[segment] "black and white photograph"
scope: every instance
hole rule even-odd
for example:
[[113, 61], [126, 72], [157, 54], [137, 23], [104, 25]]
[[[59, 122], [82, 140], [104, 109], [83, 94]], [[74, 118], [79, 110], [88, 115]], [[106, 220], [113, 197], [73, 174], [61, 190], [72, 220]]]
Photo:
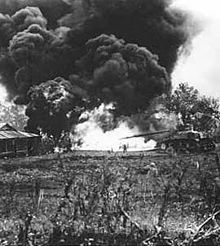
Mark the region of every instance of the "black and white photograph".
[[220, 0], [215, 0], [0, 0], [0, 246], [220, 246], [220, 56]]

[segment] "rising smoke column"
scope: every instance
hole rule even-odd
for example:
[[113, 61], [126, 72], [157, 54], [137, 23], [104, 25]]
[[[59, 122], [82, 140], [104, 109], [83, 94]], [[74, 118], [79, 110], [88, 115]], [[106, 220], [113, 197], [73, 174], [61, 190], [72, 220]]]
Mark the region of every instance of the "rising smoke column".
[[58, 38], [54, 34], [42, 27], [34, 23], [22, 32], [18, 32], [12, 39], [10, 42], [9, 53], [18, 66], [15, 76], [19, 96], [17, 100], [18, 103], [26, 103], [26, 96], [28, 91], [32, 85], [39, 84], [50, 79], [52, 79], [58, 76], [64, 76], [70, 73], [71, 69], [73, 66], [72, 50]]
[[16, 31], [15, 28], [15, 24], [10, 16], [6, 15], [3, 15], [1, 12], [0, 15], [0, 43], [1, 47], [7, 47], [11, 38], [15, 35]]
[[31, 25], [36, 24], [45, 29], [47, 24], [47, 20], [43, 16], [39, 8], [33, 7], [27, 7], [20, 10], [11, 16], [0, 13], [0, 43], [1, 49], [0, 60], [0, 64], [1, 82], [6, 88], [9, 93], [10, 98], [15, 96], [17, 92], [16, 85], [16, 78], [15, 78], [17, 67], [16, 62], [10, 57], [10, 53], [8, 53], [8, 48], [10, 41], [19, 31], [23, 31]]
[[[32, 84], [39, 82], [37, 74], [38, 75], [46, 74], [43, 71], [39, 73], [40, 70], [49, 66], [47, 61], [50, 60], [53, 68], [52, 60], [57, 61], [52, 55], [56, 56], [63, 57], [56, 53], [62, 53], [62, 51], [57, 52], [52, 50], [53, 48], [57, 50], [62, 48], [58, 41], [60, 41], [52, 33], [46, 30], [47, 22], [39, 8], [35, 7], [28, 7], [19, 10], [11, 16], [0, 14], [0, 44], [1, 48], [0, 61], [0, 71], [2, 79], [2, 83], [8, 90], [10, 97], [12, 97], [18, 93], [19, 95], [24, 97]], [[39, 79], [48, 79], [48, 77], [41, 76]], [[41, 56], [41, 59], [37, 59], [37, 56]], [[44, 64], [44, 67], [38, 64]], [[48, 70], [53, 70], [52, 68]]]
[[81, 72], [81, 76], [85, 79], [84, 83], [90, 95], [91, 100], [101, 104], [115, 103], [114, 113], [118, 116], [123, 115], [129, 115], [140, 112], [146, 109], [152, 99], [164, 93], [168, 93], [171, 85], [170, 82], [169, 77], [165, 69], [158, 64], [158, 57], [149, 52], [146, 48], [140, 47], [135, 44], [126, 44], [124, 40], [119, 39], [112, 35], [110, 36], [102, 34], [102, 35], [90, 40], [86, 44], [87, 54], [78, 61], [77, 63]]
[[[57, 131], [58, 137], [62, 130], [68, 130], [66, 123], [68, 119], [66, 114], [70, 113], [71, 117], [75, 116], [74, 106], [84, 107], [84, 110], [103, 104], [115, 103], [111, 111], [116, 118], [121, 115], [129, 115], [142, 112], [146, 109], [153, 98], [169, 91], [170, 87], [170, 81], [165, 69], [158, 64], [158, 57], [149, 52], [146, 48], [140, 47], [134, 44], [126, 44], [124, 40], [118, 39], [114, 36], [102, 35], [98, 37], [90, 40], [86, 44], [86, 54], [80, 59], [76, 61], [76, 65], [78, 73], [70, 76], [70, 81], [65, 83], [68, 87], [68, 95], [66, 92], [62, 93], [62, 89], [63, 79], [56, 79], [55, 82], [49, 81], [42, 83], [38, 86], [34, 86], [30, 89], [27, 97], [28, 101], [27, 114], [30, 118], [28, 122], [28, 128], [33, 131], [36, 125], [43, 131], [54, 135]], [[18, 72], [24, 82], [25, 75], [29, 72], [24, 70], [30, 65], [25, 66], [26, 54], [34, 61], [39, 59], [40, 50], [42, 45], [42, 40], [40, 35], [35, 36], [31, 34], [28, 28], [28, 36], [25, 31], [15, 36], [13, 45], [10, 46], [15, 61], [23, 67]], [[54, 111], [54, 99], [59, 103]], [[54, 122], [60, 122], [59, 126], [53, 126]], [[78, 95], [78, 100], [74, 100], [75, 98], [74, 94]], [[25, 42], [26, 48], [24, 48], [23, 42]], [[35, 46], [29, 43], [34, 42]], [[65, 103], [62, 102], [65, 97]], [[19, 49], [22, 45], [23, 49]], [[53, 89], [56, 89], [54, 94]]]
[[[24, 6], [20, 5], [20, 1], [12, 0], [11, 4], [15, 4], [16, 13], [7, 10], [7, 3], [2, 0], [4, 10], [0, 17], [0, 44], [1, 48], [0, 65], [0, 74], [3, 82], [11, 96], [17, 95], [16, 102], [28, 105], [28, 114], [32, 123], [36, 117], [30, 112], [35, 110], [35, 100], [38, 101], [38, 97], [31, 96], [38, 87], [45, 90], [50, 84], [49, 82], [60, 76], [70, 82], [71, 86], [85, 92], [78, 101], [73, 100], [76, 108], [79, 102], [80, 112], [82, 107], [80, 100], [84, 101], [83, 110], [91, 109], [103, 103], [114, 103], [114, 116], [129, 115], [142, 112], [146, 110], [152, 99], [164, 93], [169, 93], [171, 87], [170, 74], [175, 64], [179, 50], [191, 37], [192, 32], [185, 28], [189, 17], [169, 7], [170, 1], [163, 0], [125, 0], [121, 1], [111, 0], [81, 0], [49, 1], [51, 6], [47, 8], [46, 1], [33, 1], [29, 0], [23, 1]], [[60, 2], [62, 6], [69, 6], [67, 13], [72, 9], [72, 13], [66, 15], [66, 11], [62, 8], [63, 17], [57, 15]], [[35, 127], [31, 122], [28, 126], [32, 129], [44, 125], [36, 122]], [[44, 107], [39, 107], [38, 114], [44, 115]], [[60, 79], [56, 83], [60, 83]]]
[[39, 8], [35, 7], [26, 7], [26, 8], [18, 10], [16, 13], [11, 16], [0, 13], [0, 35], [1, 33], [0, 43], [1, 47], [8, 47], [9, 43], [9, 42], [17, 32], [23, 31], [33, 24], [36, 24], [45, 29], [47, 25], [47, 21], [44, 17], [42, 13]]
[[11, 16], [18, 11], [25, 8], [29, 6], [39, 8], [47, 20], [49, 29], [50, 28], [54, 28], [53, 29], [57, 27], [57, 21], [71, 11], [70, 5], [67, 1], [63, 0], [0, 0], [0, 13]]
[[[194, 25], [188, 24], [192, 21], [192, 17], [183, 12], [178, 11], [169, 7], [172, 1], [168, 0], [91, 0], [89, 1], [80, 0], [76, 1], [71, 1], [74, 7], [80, 10], [75, 9], [72, 15], [68, 15], [64, 18], [60, 20], [60, 24], [71, 27], [72, 29], [68, 34], [69, 42], [73, 44], [78, 43], [84, 43], [89, 39], [93, 38], [101, 34], [113, 34], [117, 37], [123, 39], [127, 42], [136, 44], [145, 47], [154, 54], [158, 55], [160, 65], [164, 66], [169, 74], [171, 73], [176, 62], [178, 55], [179, 48], [188, 41], [197, 30]], [[78, 18], [78, 23], [74, 17], [76, 11], [82, 14], [81, 18]]]

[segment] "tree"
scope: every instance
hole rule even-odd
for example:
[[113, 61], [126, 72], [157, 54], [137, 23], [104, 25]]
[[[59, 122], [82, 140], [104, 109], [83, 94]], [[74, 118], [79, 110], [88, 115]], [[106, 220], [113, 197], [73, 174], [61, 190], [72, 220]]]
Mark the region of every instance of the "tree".
[[38, 131], [49, 136], [53, 136], [56, 144], [57, 143], [63, 132], [69, 131], [70, 115], [72, 116], [76, 110], [74, 105], [81, 105], [81, 99], [82, 95], [80, 90], [70, 82], [60, 77], [58, 77], [53, 80], [48, 81], [34, 86], [30, 89], [28, 94], [29, 98], [29, 102], [26, 109], [26, 114], [29, 118], [27, 122], [27, 126], [26, 128], [30, 131], [36, 132]]
[[218, 127], [218, 123], [220, 119], [219, 104], [218, 99], [210, 97], [200, 95], [199, 91], [192, 86], [189, 86], [188, 83], [181, 83], [174, 91], [170, 96], [166, 98], [166, 106], [169, 111], [174, 113], [180, 117], [182, 124], [179, 124], [178, 128], [183, 130], [190, 126], [195, 130], [206, 132], [212, 132]]

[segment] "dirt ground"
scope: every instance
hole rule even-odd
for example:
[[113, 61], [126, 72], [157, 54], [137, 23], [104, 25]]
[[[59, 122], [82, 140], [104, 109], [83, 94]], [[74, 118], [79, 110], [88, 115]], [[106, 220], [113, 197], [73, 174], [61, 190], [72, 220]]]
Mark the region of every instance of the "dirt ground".
[[[171, 156], [153, 151], [139, 152], [115, 153], [99, 151], [77, 151], [71, 153], [8, 159], [1, 159], [0, 164], [0, 239], [1, 245], [53, 245], [143, 245], [144, 240], [147, 245], [168, 245], [169, 240], [176, 245], [188, 245], [183, 243], [197, 237], [198, 227], [212, 214], [218, 211], [220, 182], [219, 178], [218, 157], [215, 152], [197, 155], [187, 155]], [[146, 240], [156, 235], [157, 240], [161, 241], [160, 229], [164, 231], [163, 241], [167, 236], [167, 241], [162, 244], [152, 244]], [[213, 226], [208, 224], [209, 229]]]

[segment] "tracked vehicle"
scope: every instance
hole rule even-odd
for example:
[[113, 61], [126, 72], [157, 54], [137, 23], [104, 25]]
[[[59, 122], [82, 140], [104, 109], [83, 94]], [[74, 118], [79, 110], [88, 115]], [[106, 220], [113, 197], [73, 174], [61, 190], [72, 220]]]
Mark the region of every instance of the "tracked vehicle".
[[214, 151], [216, 146], [215, 143], [214, 138], [209, 137], [205, 137], [201, 132], [190, 130], [186, 131], [181, 131], [172, 133], [158, 141], [156, 147], [167, 152], [188, 153], [196, 153]]
[[126, 138], [141, 137], [145, 137], [145, 140], [154, 139], [157, 143], [155, 148], [166, 152], [179, 153], [200, 153], [214, 151], [216, 148], [216, 144], [220, 144], [220, 134], [215, 130], [220, 129], [220, 123], [219, 118], [212, 115], [206, 114], [199, 112], [194, 113], [194, 117], [198, 119], [203, 125], [212, 126], [214, 131], [208, 133], [206, 132], [194, 131], [190, 124], [188, 130], [169, 130], [159, 131], [130, 136]]
[[166, 131], [161, 131], [136, 135], [130, 136], [131, 137], [127, 137], [124, 139], [139, 137], [145, 137], [154, 139], [157, 141], [156, 148], [156, 149], [164, 151], [170, 153], [197, 153], [214, 151], [216, 147], [215, 140], [215, 138], [210, 137], [206, 136], [201, 132], [196, 131], [192, 130], [180, 131], [175, 131], [177, 130], [172, 131], [164, 130]]

